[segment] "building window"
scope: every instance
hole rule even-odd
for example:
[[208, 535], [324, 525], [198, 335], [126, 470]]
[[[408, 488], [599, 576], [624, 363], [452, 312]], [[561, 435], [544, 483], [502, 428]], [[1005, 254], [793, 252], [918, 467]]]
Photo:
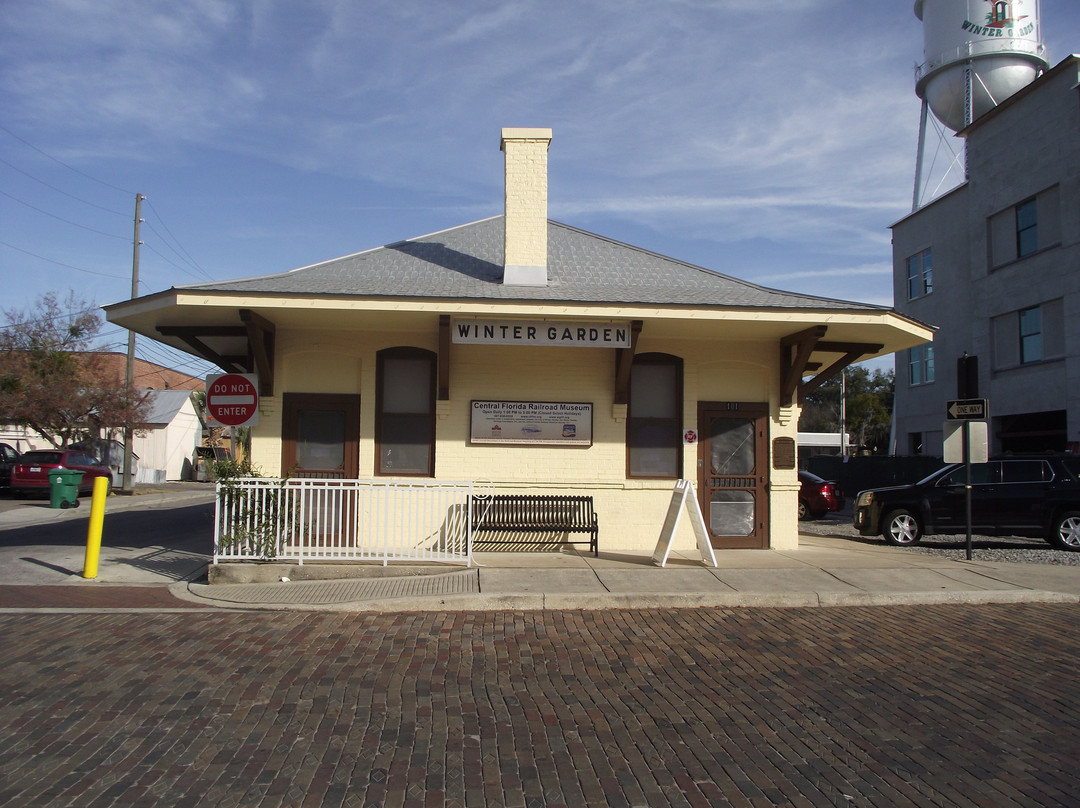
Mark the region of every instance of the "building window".
[[934, 382], [934, 366], [933, 347], [930, 343], [909, 349], [909, 384], [913, 386]]
[[647, 353], [635, 356], [631, 372], [626, 436], [628, 477], [681, 478], [682, 448], [682, 359], [665, 354]]
[[435, 476], [435, 402], [437, 358], [433, 352], [414, 348], [390, 348], [377, 354], [376, 473], [380, 475], [409, 476]]
[[1041, 361], [1043, 356], [1042, 319], [1041, 307], [1037, 306], [1019, 311], [1020, 360], [1021, 364]]
[[989, 217], [989, 268], [995, 269], [1062, 245], [1062, 205], [1059, 186], [1055, 185], [1019, 203], [1001, 210]]
[[1015, 207], [1016, 220], [1017, 256], [1021, 258], [1035, 253], [1038, 249], [1038, 236], [1037, 203], [1036, 198], [1031, 198]]
[[933, 286], [932, 250], [929, 248], [908, 258], [908, 300], [914, 299], [932, 293]]

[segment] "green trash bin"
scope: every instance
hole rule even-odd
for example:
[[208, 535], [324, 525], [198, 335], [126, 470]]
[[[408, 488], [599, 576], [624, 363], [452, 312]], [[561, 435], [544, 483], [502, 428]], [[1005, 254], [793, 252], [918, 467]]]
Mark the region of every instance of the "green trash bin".
[[65, 509], [71, 507], [79, 507], [79, 501], [78, 496], [79, 488], [84, 472], [60, 468], [61, 469], [50, 469], [48, 473], [50, 484], [50, 507]]

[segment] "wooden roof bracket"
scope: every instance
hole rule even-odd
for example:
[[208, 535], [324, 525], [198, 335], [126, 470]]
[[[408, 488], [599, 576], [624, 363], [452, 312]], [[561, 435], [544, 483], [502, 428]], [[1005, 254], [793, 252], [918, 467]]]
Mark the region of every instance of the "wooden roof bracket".
[[259, 395], [263, 397], [272, 397], [274, 393], [274, 346], [276, 327], [274, 323], [249, 309], [239, 309], [240, 319], [245, 325], [248, 342], [249, 364], [258, 375], [260, 391]]
[[614, 404], [629, 404], [629, 391], [630, 375], [637, 344], [643, 325], [643, 320], [632, 320], [631, 325], [631, 347], [616, 349], [616, 365], [614, 399]]
[[811, 355], [827, 331], [827, 325], [818, 325], [782, 338], [780, 344], [781, 353], [780, 370], [780, 406], [789, 406], [793, 404]]
[[245, 326], [173, 326], [161, 325], [156, 329], [162, 336], [175, 336], [192, 348], [197, 355], [215, 364], [224, 371], [241, 373], [250, 372], [248, 367], [249, 359], [247, 355], [220, 355], [203, 342], [201, 338], [212, 337], [243, 337], [247, 335]]
[[[249, 309], [239, 309], [239, 316], [244, 325], [196, 326], [158, 326], [156, 331], [163, 336], [175, 336], [191, 348], [199, 356], [215, 364], [225, 372], [246, 373], [258, 373], [260, 385], [260, 396], [272, 396], [274, 387], [274, 342], [276, 327], [272, 322]], [[242, 355], [220, 355], [202, 340], [213, 337], [246, 338], [248, 351]]]
[[800, 384], [798, 392], [800, 401], [807, 395], [838, 374], [844, 369], [867, 355], [878, 353], [883, 348], [883, 344], [847, 343], [819, 342], [816, 350], [832, 353], [843, 353], [842, 357], [832, 363], [812, 378]]
[[450, 362], [451, 330], [451, 316], [446, 314], [439, 314], [438, 356], [438, 400], [443, 401], [449, 400]]

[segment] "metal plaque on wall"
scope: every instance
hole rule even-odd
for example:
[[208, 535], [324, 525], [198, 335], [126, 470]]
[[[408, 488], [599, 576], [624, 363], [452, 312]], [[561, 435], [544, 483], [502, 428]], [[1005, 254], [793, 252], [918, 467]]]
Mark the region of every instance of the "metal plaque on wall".
[[778, 437], [773, 440], [773, 468], [779, 470], [792, 470], [796, 468], [797, 455], [796, 450], [796, 443], [794, 439], [789, 437]]
[[471, 405], [470, 440], [472, 444], [508, 444], [586, 446], [592, 446], [592, 403], [561, 402], [473, 401]]

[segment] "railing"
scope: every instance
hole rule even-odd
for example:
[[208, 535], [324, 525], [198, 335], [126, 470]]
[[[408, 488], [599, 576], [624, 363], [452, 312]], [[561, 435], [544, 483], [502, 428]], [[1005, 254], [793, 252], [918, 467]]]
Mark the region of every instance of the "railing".
[[242, 478], [218, 482], [214, 538], [214, 562], [239, 560], [338, 561], [399, 561], [472, 563], [472, 527], [468, 503], [475, 490], [473, 483], [425, 481], [417, 482], [326, 479], [286, 479]]
[[1014, 37], [1004, 37], [992, 39], [968, 41], [948, 51], [939, 54], [916, 67], [916, 85], [938, 70], [958, 64], [962, 64], [965, 60], [994, 55], [1007, 55], [1022, 54], [1034, 57], [1045, 62], [1046, 58], [1046, 48], [1043, 43], [1026, 38]]

